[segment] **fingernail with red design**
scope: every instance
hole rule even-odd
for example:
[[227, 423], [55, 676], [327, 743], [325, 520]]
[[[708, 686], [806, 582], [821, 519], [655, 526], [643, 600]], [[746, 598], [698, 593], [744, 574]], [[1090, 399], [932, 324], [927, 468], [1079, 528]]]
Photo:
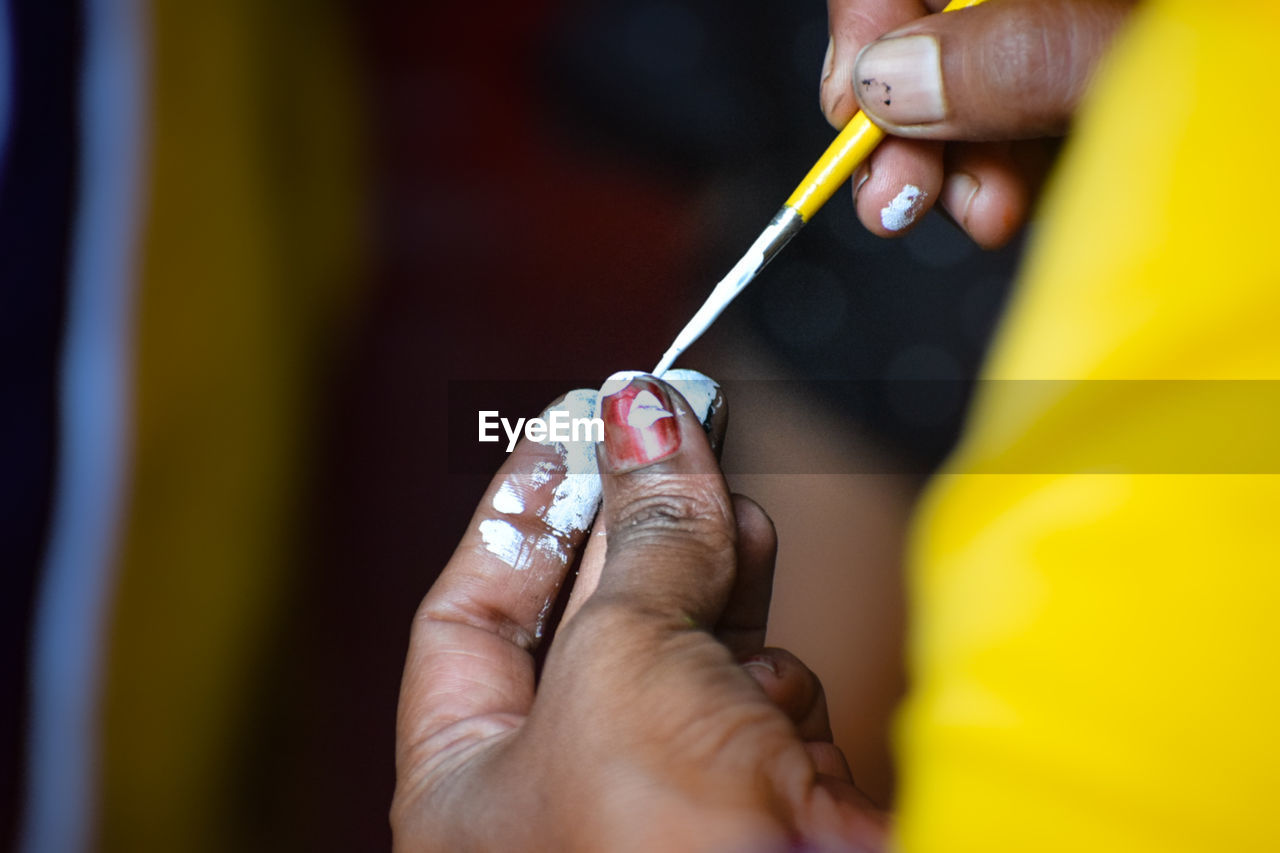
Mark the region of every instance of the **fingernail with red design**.
[[674, 407], [664, 387], [651, 377], [642, 374], [622, 373], [610, 377], [601, 390], [601, 414], [605, 428], [605, 459], [611, 470], [620, 473], [647, 466], [670, 456], [679, 449], [681, 438]]

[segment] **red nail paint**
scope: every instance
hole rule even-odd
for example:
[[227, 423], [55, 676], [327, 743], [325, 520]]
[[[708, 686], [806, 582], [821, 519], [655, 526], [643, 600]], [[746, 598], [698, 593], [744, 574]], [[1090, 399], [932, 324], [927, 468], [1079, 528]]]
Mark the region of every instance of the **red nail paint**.
[[604, 398], [602, 416], [605, 427], [605, 450], [607, 462], [612, 470], [622, 472], [645, 466], [668, 457], [677, 451], [680, 445], [680, 433], [674, 407], [662, 386], [653, 380], [636, 378], [620, 391]]

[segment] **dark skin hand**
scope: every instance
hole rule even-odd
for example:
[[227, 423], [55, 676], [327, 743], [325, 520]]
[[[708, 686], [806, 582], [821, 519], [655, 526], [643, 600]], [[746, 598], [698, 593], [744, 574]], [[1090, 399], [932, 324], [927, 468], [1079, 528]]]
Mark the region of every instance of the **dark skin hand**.
[[992, 249], [1007, 242], [1025, 221], [1051, 161], [1055, 138], [1065, 132], [1102, 57], [1136, 3], [1131, 0], [990, 0], [982, 5], [941, 14], [946, 0], [828, 0], [830, 45], [822, 70], [820, 91], [821, 109], [834, 127], [843, 127], [859, 108], [890, 135], [853, 177], [855, 207], [863, 225], [880, 236], [895, 236], [909, 229], [886, 229], [880, 213], [908, 184], [923, 191], [914, 211], [914, 222], [937, 202], [979, 245]]
[[[832, 744], [822, 688], [810, 670], [786, 651], [762, 648], [776, 541], [771, 521], [753, 501], [729, 493], [704, 430], [675, 390], [649, 379], [673, 417], [657, 422], [677, 427], [678, 448], [652, 464], [617, 457], [622, 427], [609, 421], [600, 464], [608, 551], [595, 590], [555, 632], [540, 679], [533, 666], [542, 608], [564, 579], [565, 561], [536, 549], [530, 562], [513, 567], [485, 547], [476, 530], [485, 519], [509, 521], [531, 542], [548, 533], [538, 515], [557, 480], [527, 491], [524, 513], [500, 516], [490, 502], [503, 483], [557, 457], [552, 448], [524, 441], [499, 473], [456, 553], [424, 600], [414, 621], [398, 717], [397, 786], [391, 817], [397, 850], [784, 851], [802, 839], [821, 850], [881, 850], [885, 818], [856, 788], [840, 751]], [[585, 545], [581, 534], [563, 543], [570, 557]]]

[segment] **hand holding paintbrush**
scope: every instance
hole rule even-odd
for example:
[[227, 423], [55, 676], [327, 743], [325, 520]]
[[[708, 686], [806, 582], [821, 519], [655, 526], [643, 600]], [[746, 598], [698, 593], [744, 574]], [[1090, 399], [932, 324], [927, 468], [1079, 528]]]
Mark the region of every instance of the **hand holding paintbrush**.
[[[937, 200], [980, 245], [991, 248], [1007, 241], [1024, 219], [1049, 158], [1040, 139], [1064, 131], [1097, 62], [1133, 3], [1128, 0], [999, 0], [980, 8], [981, 0], [954, 0], [941, 11], [964, 14], [927, 15], [874, 40], [876, 27], [904, 22], [940, 6], [893, 0], [872, 7], [859, 0], [833, 0], [829, 5], [832, 37], [823, 69], [821, 101], [825, 115], [841, 132], [739, 262], [729, 272], [674, 341], [654, 371], [660, 376], [710, 325], [852, 175], [858, 216], [869, 229], [884, 237], [906, 232]], [[878, 149], [887, 132], [904, 139], [890, 139]], [[937, 140], [962, 140], [945, 148]], [[1006, 140], [1036, 140], [1019, 146]]]

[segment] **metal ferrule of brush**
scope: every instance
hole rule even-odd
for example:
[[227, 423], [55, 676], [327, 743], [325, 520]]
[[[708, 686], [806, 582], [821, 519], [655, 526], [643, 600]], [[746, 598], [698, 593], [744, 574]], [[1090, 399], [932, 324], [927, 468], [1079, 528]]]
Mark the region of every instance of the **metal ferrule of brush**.
[[805, 220], [796, 208], [783, 205], [762, 234], [762, 257], [760, 268], [768, 264], [790, 241], [805, 226]]

